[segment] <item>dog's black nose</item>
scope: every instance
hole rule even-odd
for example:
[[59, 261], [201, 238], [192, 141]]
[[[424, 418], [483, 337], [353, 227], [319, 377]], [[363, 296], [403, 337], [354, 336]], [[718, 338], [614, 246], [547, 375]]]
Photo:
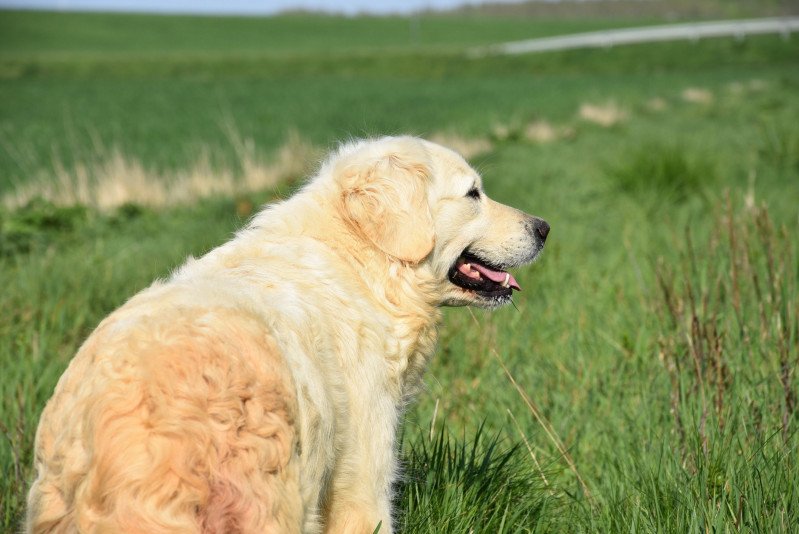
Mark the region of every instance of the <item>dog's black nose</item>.
[[547, 236], [550, 230], [550, 226], [547, 222], [542, 219], [537, 219], [534, 224], [535, 233], [539, 236], [542, 241], [546, 241]]

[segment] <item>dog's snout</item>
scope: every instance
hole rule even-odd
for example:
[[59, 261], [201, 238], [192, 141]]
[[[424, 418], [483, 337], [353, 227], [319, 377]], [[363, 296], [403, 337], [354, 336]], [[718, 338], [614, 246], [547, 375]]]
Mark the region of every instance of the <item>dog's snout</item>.
[[542, 242], [545, 241], [550, 230], [550, 226], [544, 219], [535, 218], [532, 226], [536, 235], [540, 238]]

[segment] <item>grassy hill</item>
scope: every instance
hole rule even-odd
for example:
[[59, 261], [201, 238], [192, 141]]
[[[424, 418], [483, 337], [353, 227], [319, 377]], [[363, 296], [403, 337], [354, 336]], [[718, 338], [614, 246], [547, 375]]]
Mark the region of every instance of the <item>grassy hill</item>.
[[554, 227], [542, 260], [516, 276], [524, 289], [514, 307], [491, 314], [465, 309], [448, 310], [438, 354], [427, 376], [428, 390], [409, 411], [404, 427], [405, 479], [398, 487], [399, 524], [408, 532], [790, 531], [799, 521], [797, 379], [799, 276], [795, 235], [799, 221], [799, 41], [773, 37], [648, 45], [509, 58], [467, 59], [462, 52], [468, 45], [610, 26], [610, 21], [445, 17], [352, 19], [303, 15], [256, 19], [0, 12], [0, 281], [0, 400], [0, 525], [13, 530], [20, 516], [37, 418], [58, 377], [79, 345], [101, 318], [151, 281], [226, 240], [261, 203], [290, 194], [321, 152], [348, 136], [406, 132], [434, 136], [467, 149], [493, 197], [546, 218]]

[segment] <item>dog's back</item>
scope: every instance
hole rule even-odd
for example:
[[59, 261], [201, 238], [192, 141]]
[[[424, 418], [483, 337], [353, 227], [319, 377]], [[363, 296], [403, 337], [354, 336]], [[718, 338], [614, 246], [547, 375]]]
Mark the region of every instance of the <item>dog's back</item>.
[[30, 491], [27, 529], [34, 532], [297, 532], [302, 526], [299, 478], [289, 460], [294, 453], [296, 404], [290, 373], [260, 318], [239, 308], [211, 302], [202, 306], [187, 304], [186, 292], [202, 290], [185, 284], [152, 287], [106, 319], [81, 348], [44, 411], [37, 436], [36, 466], [39, 474]]

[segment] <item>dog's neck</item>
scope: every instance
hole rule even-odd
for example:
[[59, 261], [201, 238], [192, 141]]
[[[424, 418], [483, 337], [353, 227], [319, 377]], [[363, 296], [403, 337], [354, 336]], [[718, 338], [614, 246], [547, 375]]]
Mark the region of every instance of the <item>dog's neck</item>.
[[364, 293], [376, 296], [371, 301], [384, 324], [389, 324], [391, 330], [386, 332], [387, 350], [385, 357], [391, 364], [396, 382], [396, 393], [401, 400], [408, 400], [420, 390], [424, 371], [435, 350], [441, 313], [435, 302], [435, 281], [425, 270], [390, 257], [366, 241], [327, 204], [330, 194], [316, 194], [311, 188], [282, 203], [268, 207], [254, 218], [247, 232], [252, 232], [255, 239], [269, 240], [271, 235], [294, 236], [305, 239], [312, 239], [322, 245], [330, 253], [330, 259], [350, 271], [348, 278], [360, 284]]
[[434, 281], [426, 271], [390, 256], [362, 238], [347, 221], [337, 218], [328, 229], [336, 236], [331, 240], [330, 231], [316, 237], [330, 246], [330, 250], [340, 258], [351, 270], [352, 276], [363, 284], [367, 292], [378, 297], [373, 300], [394, 330], [387, 333], [395, 343], [395, 348], [385, 355], [394, 367], [398, 394], [403, 402], [410, 401], [422, 388], [422, 377], [429, 361], [435, 351], [442, 314], [435, 304]]

